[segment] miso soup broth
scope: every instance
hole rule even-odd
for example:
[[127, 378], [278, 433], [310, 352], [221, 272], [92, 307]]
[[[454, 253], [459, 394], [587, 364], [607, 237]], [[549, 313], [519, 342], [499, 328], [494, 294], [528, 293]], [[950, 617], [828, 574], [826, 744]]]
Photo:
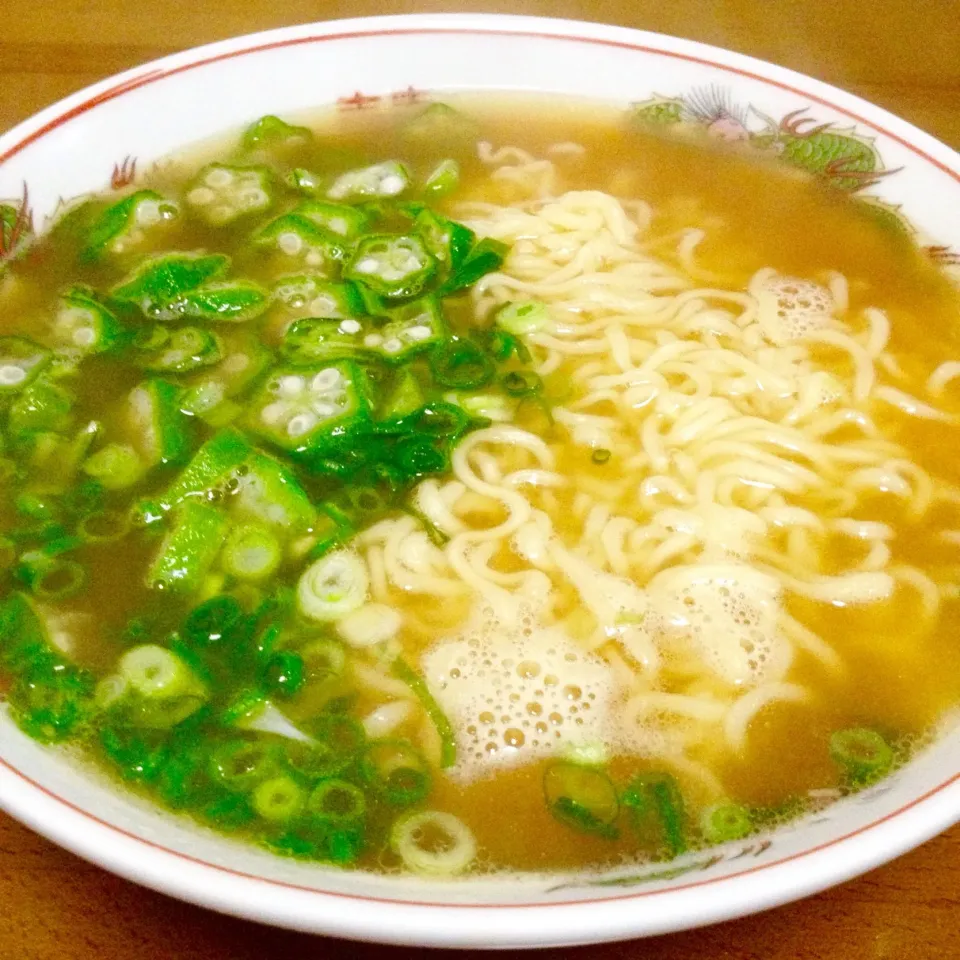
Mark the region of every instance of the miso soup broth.
[[584, 871], [672, 858], [696, 847], [745, 838], [877, 781], [931, 736], [960, 700], [960, 295], [892, 211], [773, 157], [773, 151], [717, 143], [693, 122], [655, 130], [630, 112], [554, 99], [461, 97], [439, 102], [262, 121], [150, 167], [110, 192], [73, 201], [36, 237], [12, 204], [0, 210], [0, 688], [12, 717], [30, 736], [65, 748], [161, 806], [282, 855], [373, 870], [443, 876], [483, 871]]

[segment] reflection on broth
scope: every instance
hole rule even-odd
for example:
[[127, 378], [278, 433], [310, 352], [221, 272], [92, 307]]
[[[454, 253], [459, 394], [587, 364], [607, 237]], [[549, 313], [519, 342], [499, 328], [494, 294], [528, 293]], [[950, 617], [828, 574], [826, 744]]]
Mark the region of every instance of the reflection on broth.
[[907, 236], [859, 200], [748, 151], [653, 133], [615, 111], [570, 102], [466, 97], [446, 105], [314, 117], [299, 127], [266, 117], [236, 140], [216, 142], [160, 164], [133, 187], [70, 205], [44, 235], [21, 246], [0, 280], [0, 403], [3, 409], [0, 670], [10, 712], [29, 735], [74, 745], [119, 782], [217, 829], [303, 859], [436, 876], [483, 870], [594, 870], [744, 837], [873, 782], [905, 759], [959, 700], [960, 477], [950, 451], [960, 403], [954, 384], [959, 295]]

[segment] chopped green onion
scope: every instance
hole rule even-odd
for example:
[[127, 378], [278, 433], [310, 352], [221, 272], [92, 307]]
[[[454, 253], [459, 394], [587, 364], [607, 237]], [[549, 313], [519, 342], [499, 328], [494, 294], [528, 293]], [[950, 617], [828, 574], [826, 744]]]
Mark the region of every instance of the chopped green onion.
[[287, 776], [278, 776], [265, 781], [257, 786], [252, 795], [252, 806], [259, 816], [271, 822], [286, 822], [299, 815], [304, 803], [304, 791], [294, 780]]
[[489, 384], [494, 377], [496, 371], [490, 356], [471, 341], [452, 337], [437, 348], [430, 356], [430, 367], [437, 384], [459, 390], [468, 390], [479, 389]]
[[311, 683], [322, 683], [342, 674], [346, 664], [346, 652], [343, 644], [333, 639], [321, 638], [307, 644], [298, 652], [303, 662], [307, 680]]
[[50, 653], [46, 658], [33, 661], [17, 678], [8, 695], [13, 718], [28, 735], [42, 742], [60, 742], [74, 734], [88, 718], [92, 701], [93, 685], [91, 676]]
[[377, 741], [369, 745], [361, 762], [361, 771], [367, 783], [392, 806], [401, 807], [411, 806], [426, 798], [430, 793], [431, 781], [429, 766], [420, 753], [404, 741]]
[[366, 599], [369, 587], [369, 579], [364, 561], [353, 551], [344, 549], [329, 553], [315, 562], [301, 575], [297, 588], [298, 604], [301, 613], [311, 619], [323, 621], [334, 621], [361, 607]]
[[617, 836], [616, 822], [619, 812], [619, 803], [616, 790], [606, 774], [595, 768], [571, 762], [562, 762], [549, 765], [544, 775], [544, 792], [547, 805], [552, 815], [565, 824], [579, 830], [613, 838]]
[[882, 777], [891, 769], [894, 761], [894, 751], [880, 734], [868, 728], [850, 728], [834, 732], [830, 738], [830, 754], [832, 759], [843, 768], [849, 779], [856, 785], [864, 785]]
[[605, 464], [610, 460], [612, 453], [608, 448], [597, 448], [592, 451], [591, 458], [592, 462], [599, 465]]
[[362, 790], [350, 782], [340, 779], [328, 779], [320, 782], [311, 794], [307, 803], [307, 811], [325, 824], [340, 826], [356, 823], [363, 819], [366, 809], [366, 799]]
[[210, 772], [214, 780], [231, 792], [248, 793], [261, 783], [274, 775], [278, 769], [278, 760], [277, 751], [272, 745], [259, 741], [236, 739], [225, 742], [214, 750], [209, 761]]
[[631, 811], [635, 828], [641, 840], [656, 856], [671, 859], [683, 853], [687, 847], [685, 835], [685, 812], [682, 795], [674, 777], [665, 773], [640, 774], [633, 779], [621, 798], [623, 805]]
[[38, 564], [29, 577], [29, 585], [32, 593], [39, 598], [46, 600], [61, 599], [74, 594], [80, 590], [86, 581], [86, 570], [76, 561], [57, 558]]
[[391, 847], [409, 869], [420, 874], [430, 876], [447, 876], [462, 872], [473, 862], [476, 856], [476, 842], [471, 832], [461, 820], [450, 813], [434, 811], [422, 811], [399, 818], [393, 825], [390, 840]]
[[743, 838], [753, 831], [753, 824], [749, 812], [743, 805], [728, 802], [713, 805], [705, 809], [701, 815], [700, 820], [701, 832], [708, 843], [722, 843]]
[[219, 560], [225, 573], [242, 580], [257, 581], [266, 579], [276, 571], [282, 558], [282, 548], [280, 543], [267, 527], [257, 524], [246, 524], [232, 529]]
[[477, 243], [466, 258], [441, 286], [438, 292], [443, 297], [468, 288], [485, 275], [499, 269], [507, 255], [509, 248], [505, 243], [489, 238], [484, 238]]
[[515, 336], [525, 336], [544, 329], [550, 324], [550, 318], [548, 310], [545, 304], [539, 301], [529, 300], [509, 302], [498, 310], [495, 316], [495, 324]]
[[503, 388], [508, 395], [516, 398], [534, 396], [540, 393], [543, 388], [543, 383], [539, 375], [531, 371], [521, 371], [517, 370], [505, 374], [502, 379]]
[[305, 666], [303, 656], [293, 651], [282, 651], [271, 656], [263, 672], [263, 685], [269, 693], [284, 697], [294, 696], [302, 688], [305, 681]]
[[167, 699], [185, 696], [205, 696], [205, 690], [202, 683], [179, 657], [171, 651], [157, 645], [147, 644], [130, 649], [119, 660], [117, 666], [120, 676], [141, 696], [148, 699]]
[[184, 621], [183, 634], [189, 644], [200, 648], [232, 641], [237, 633], [243, 614], [239, 604], [233, 597], [226, 595], [219, 595], [203, 602], [193, 609]]
[[408, 665], [402, 658], [398, 657], [393, 662], [392, 671], [396, 677], [406, 683], [416, 695], [432, 723], [434, 724], [441, 741], [441, 768], [447, 768], [455, 765], [457, 756], [456, 734], [452, 725], [442, 710], [431, 692], [425, 679]]

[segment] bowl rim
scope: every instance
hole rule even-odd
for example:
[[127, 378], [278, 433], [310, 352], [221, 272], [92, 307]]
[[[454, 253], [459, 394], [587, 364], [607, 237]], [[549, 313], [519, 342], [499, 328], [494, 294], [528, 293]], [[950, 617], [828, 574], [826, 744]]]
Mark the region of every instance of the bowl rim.
[[[391, 943], [428, 946], [516, 947], [593, 943], [680, 930], [755, 913], [826, 889], [893, 859], [960, 820], [960, 771], [886, 815], [811, 848], [731, 874], [687, 882], [673, 887], [574, 900], [468, 904], [410, 900], [322, 890], [246, 873], [189, 856], [129, 832], [73, 804], [0, 757], [0, 808], [61, 846], [134, 882], [218, 911], [304, 931]], [[380, 36], [472, 34], [558, 40], [629, 49], [705, 65], [801, 95], [878, 131], [960, 183], [960, 156], [948, 146], [886, 110], [821, 81], [756, 58], [695, 41], [601, 23], [553, 18], [470, 13], [466, 14], [421, 14], [345, 19], [283, 27], [219, 41], [163, 57], [93, 84], [51, 105], [0, 136], [0, 166], [50, 132], [131, 91], [219, 61], [295, 45]], [[666, 896], [657, 915], [634, 915], [617, 907], [625, 901], [647, 901]], [[710, 885], [723, 888], [710, 904], [691, 898]], [[539, 927], [530, 920], [543, 913]]]

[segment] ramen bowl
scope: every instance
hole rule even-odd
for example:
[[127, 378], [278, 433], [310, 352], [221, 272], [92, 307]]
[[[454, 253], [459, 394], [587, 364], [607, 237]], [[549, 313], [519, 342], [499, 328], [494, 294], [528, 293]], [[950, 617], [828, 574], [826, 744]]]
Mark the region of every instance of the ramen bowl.
[[[0, 138], [0, 197], [20, 196], [26, 184], [36, 224], [54, 215], [61, 201], [105, 188], [184, 146], [240, 127], [265, 113], [288, 115], [329, 104], [344, 111], [407, 110], [449, 92], [519, 92], [593, 99], [702, 125], [711, 137], [767, 144], [772, 123], [782, 144], [816, 130], [836, 132], [867, 146], [860, 186], [908, 221], [921, 244], [949, 270], [960, 249], [960, 156], [911, 125], [849, 94], [788, 70], [702, 44], [603, 25], [510, 16], [426, 15], [342, 21], [294, 27], [231, 40], [172, 56], [95, 85], [40, 113]], [[80, 856], [144, 886], [232, 915], [313, 933], [418, 946], [511, 948], [586, 944], [676, 931], [754, 913], [815, 893], [887, 862], [960, 820], [960, 735], [947, 730], [897, 772], [873, 786], [776, 830], [657, 864], [596, 878], [574, 874], [469, 877], [442, 881], [345, 871], [280, 858], [201, 830], [111, 786], [57, 750], [37, 745], [0, 713], [0, 806], [23, 823]]]

